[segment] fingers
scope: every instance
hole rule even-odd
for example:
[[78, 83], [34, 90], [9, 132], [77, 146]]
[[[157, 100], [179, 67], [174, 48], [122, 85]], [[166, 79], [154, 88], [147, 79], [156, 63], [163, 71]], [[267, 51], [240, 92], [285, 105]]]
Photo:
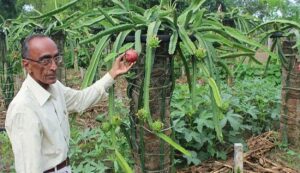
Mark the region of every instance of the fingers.
[[116, 58], [116, 62], [120, 62], [123, 58], [125, 54], [126, 53], [124, 53], [120, 55]]
[[128, 64], [127, 64], [126, 68], [126, 72], [125, 73], [129, 71], [135, 63], [136, 62]]
[[136, 62], [132, 62], [134, 63], [130, 63], [130, 65], [128, 67], [129, 70]]

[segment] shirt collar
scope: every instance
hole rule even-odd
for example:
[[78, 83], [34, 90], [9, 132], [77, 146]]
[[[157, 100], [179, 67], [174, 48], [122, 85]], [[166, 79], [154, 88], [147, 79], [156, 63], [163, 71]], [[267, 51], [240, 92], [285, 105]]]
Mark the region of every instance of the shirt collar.
[[48, 99], [51, 95], [52, 94], [45, 89], [39, 84], [29, 75], [27, 75], [27, 80], [26, 78], [27, 84], [27, 86], [31, 91], [36, 99], [39, 103], [42, 106]]

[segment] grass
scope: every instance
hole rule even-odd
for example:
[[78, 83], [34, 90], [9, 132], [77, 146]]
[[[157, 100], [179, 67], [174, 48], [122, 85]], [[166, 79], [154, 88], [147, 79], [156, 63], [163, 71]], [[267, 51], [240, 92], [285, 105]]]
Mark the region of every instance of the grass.
[[0, 132], [0, 172], [3, 173], [10, 173], [14, 172], [13, 166], [14, 158], [12, 151], [11, 145], [8, 137], [6, 133], [7, 132]]
[[287, 147], [280, 147], [280, 144], [279, 147], [277, 147], [274, 149], [269, 153], [269, 157], [274, 159], [277, 162], [287, 166], [295, 170], [296, 170], [300, 171], [300, 146], [296, 147], [291, 146]]

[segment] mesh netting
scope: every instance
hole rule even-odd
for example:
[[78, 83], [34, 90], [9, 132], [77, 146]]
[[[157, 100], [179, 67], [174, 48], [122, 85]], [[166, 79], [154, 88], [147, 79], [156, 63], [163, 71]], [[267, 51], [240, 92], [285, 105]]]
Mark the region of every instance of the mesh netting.
[[2, 65], [0, 69], [0, 112], [0, 129], [4, 128], [4, 124], [5, 118], [6, 109], [13, 98], [21, 86], [21, 84], [24, 79], [24, 75], [20, 74], [20, 75], [13, 74], [13, 68], [11, 67], [7, 67], [6, 64], [2, 64]]
[[295, 146], [300, 146], [300, 72], [297, 68], [300, 63], [299, 51], [295, 48], [291, 48], [295, 45], [295, 42], [286, 40], [282, 44], [283, 48], [283, 52], [287, 58], [287, 62], [282, 68], [282, 98], [281, 123], [281, 129], [283, 141], [287, 143], [291, 144]]
[[[172, 166], [172, 147], [154, 134], [151, 131], [147, 123], [140, 121], [135, 114], [140, 109], [143, 107], [143, 86], [145, 71], [145, 55], [141, 54], [133, 70], [135, 74], [134, 78], [128, 80], [128, 94], [131, 99], [130, 107], [131, 115], [131, 138], [132, 150], [135, 162], [135, 173], [145, 172], [154, 173], [158, 172], [163, 173], [171, 172]], [[169, 50], [163, 47], [157, 50], [154, 60], [151, 76], [149, 99], [150, 113], [153, 121], [160, 120], [164, 125], [162, 132], [168, 136], [171, 136], [172, 132], [171, 128], [170, 111], [170, 99], [173, 85], [172, 78], [172, 59], [165, 50]]]

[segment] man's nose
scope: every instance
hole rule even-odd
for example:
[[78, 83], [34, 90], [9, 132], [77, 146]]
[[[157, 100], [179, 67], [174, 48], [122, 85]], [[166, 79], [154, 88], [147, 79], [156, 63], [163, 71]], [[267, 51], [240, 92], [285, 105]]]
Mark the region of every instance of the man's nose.
[[58, 67], [58, 65], [52, 57], [51, 62], [51, 64], [50, 69], [55, 71]]

